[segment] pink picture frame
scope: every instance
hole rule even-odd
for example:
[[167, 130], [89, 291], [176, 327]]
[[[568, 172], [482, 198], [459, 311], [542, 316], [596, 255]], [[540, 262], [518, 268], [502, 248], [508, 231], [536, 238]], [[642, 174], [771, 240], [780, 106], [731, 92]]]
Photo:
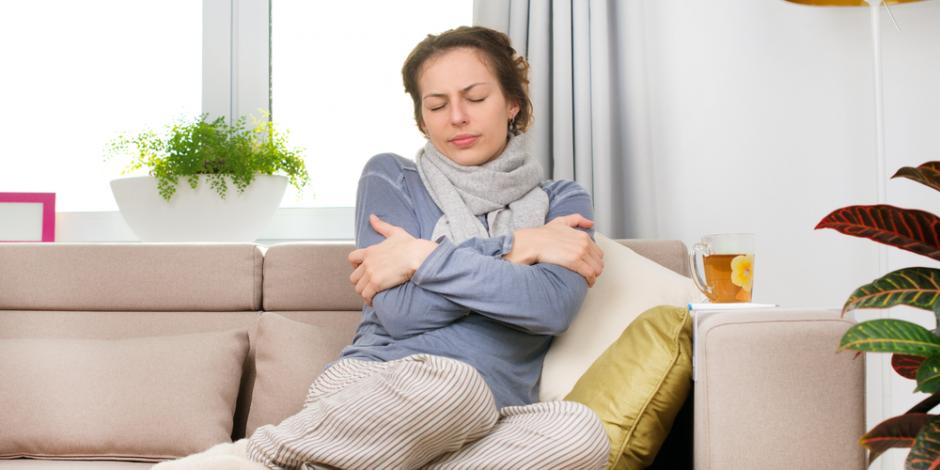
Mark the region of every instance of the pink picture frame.
[[[4, 233], [4, 224], [9, 224], [6, 229], [16, 228], [16, 234], [22, 231], [29, 232], [37, 232], [41, 234], [40, 238], [24, 237], [28, 239], [6, 240], [4, 236], [0, 235], [0, 241], [5, 242], [55, 242], [55, 193], [0, 192], [0, 234]], [[17, 204], [32, 205], [41, 204], [41, 227], [27, 227], [17, 226], [13, 224], [35, 224], [35, 217], [17, 217], [17, 213], [22, 215], [25, 211], [15, 210]], [[5, 209], [8, 214], [3, 214]]]

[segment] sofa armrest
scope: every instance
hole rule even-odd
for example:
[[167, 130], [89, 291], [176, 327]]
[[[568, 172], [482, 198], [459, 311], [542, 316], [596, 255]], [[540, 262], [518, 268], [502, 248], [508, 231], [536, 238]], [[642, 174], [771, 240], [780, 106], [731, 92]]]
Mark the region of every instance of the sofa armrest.
[[865, 433], [864, 356], [855, 357], [855, 351], [836, 352], [840, 338], [852, 321], [841, 318], [838, 310], [776, 309], [696, 312], [694, 407], [694, 453], [696, 470], [828, 468], [865, 469], [865, 455], [857, 440]]

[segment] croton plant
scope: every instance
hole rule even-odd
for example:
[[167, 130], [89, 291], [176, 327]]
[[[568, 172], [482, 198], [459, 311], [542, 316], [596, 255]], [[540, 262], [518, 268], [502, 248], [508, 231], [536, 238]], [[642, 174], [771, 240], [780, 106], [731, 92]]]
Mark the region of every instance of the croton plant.
[[[924, 267], [910, 267], [891, 272], [855, 290], [843, 305], [842, 315], [856, 309], [882, 309], [903, 305], [933, 312], [939, 327], [932, 331], [912, 322], [888, 318], [863, 321], [850, 327], [841, 339], [839, 348], [867, 352], [892, 353], [891, 366], [900, 376], [917, 381], [915, 390], [932, 394], [904, 414], [883, 421], [860, 438], [860, 444], [869, 450], [868, 459], [869, 464], [889, 448], [911, 448], [904, 465], [909, 469], [940, 469], [940, 414], [930, 414], [940, 402], [940, 293], [940, 269]], [[940, 217], [928, 212], [885, 205], [859, 205], [837, 209], [822, 219], [815, 228], [831, 228], [847, 235], [867, 238], [940, 261]], [[892, 178], [902, 177], [919, 182], [940, 191], [940, 162], [928, 162], [916, 167], [902, 167]]]

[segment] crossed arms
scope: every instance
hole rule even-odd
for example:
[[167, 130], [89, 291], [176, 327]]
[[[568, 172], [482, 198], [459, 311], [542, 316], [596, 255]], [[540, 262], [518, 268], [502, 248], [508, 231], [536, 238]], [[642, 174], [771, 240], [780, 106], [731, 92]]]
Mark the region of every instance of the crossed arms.
[[445, 326], [473, 312], [533, 334], [557, 335], [565, 330], [580, 306], [586, 292], [603, 270], [603, 255], [586, 231], [592, 227], [590, 197], [581, 189], [570, 191], [568, 196], [550, 208], [547, 225], [518, 230], [511, 236], [483, 239], [475, 238], [456, 245], [444, 239], [439, 243], [418, 238], [417, 216], [410, 200], [395, 183], [385, 175], [367, 172], [360, 181], [357, 218], [357, 249], [348, 256], [354, 270], [350, 279], [365, 302], [372, 307], [383, 326], [392, 338], [400, 339]]

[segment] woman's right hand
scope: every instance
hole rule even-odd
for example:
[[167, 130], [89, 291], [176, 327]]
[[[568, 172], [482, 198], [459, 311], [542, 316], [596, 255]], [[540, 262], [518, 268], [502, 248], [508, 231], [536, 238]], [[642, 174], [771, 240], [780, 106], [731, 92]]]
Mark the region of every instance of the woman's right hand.
[[591, 228], [594, 222], [578, 214], [571, 214], [558, 217], [541, 227], [517, 230], [514, 234], [513, 248], [503, 259], [519, 264], [549, 263], [559, 265], [576, 272], [584, 277], [589, 286], [593, 286], [597, 278], [603, 271], [603, 253], [587, 233], [576, 228]]

